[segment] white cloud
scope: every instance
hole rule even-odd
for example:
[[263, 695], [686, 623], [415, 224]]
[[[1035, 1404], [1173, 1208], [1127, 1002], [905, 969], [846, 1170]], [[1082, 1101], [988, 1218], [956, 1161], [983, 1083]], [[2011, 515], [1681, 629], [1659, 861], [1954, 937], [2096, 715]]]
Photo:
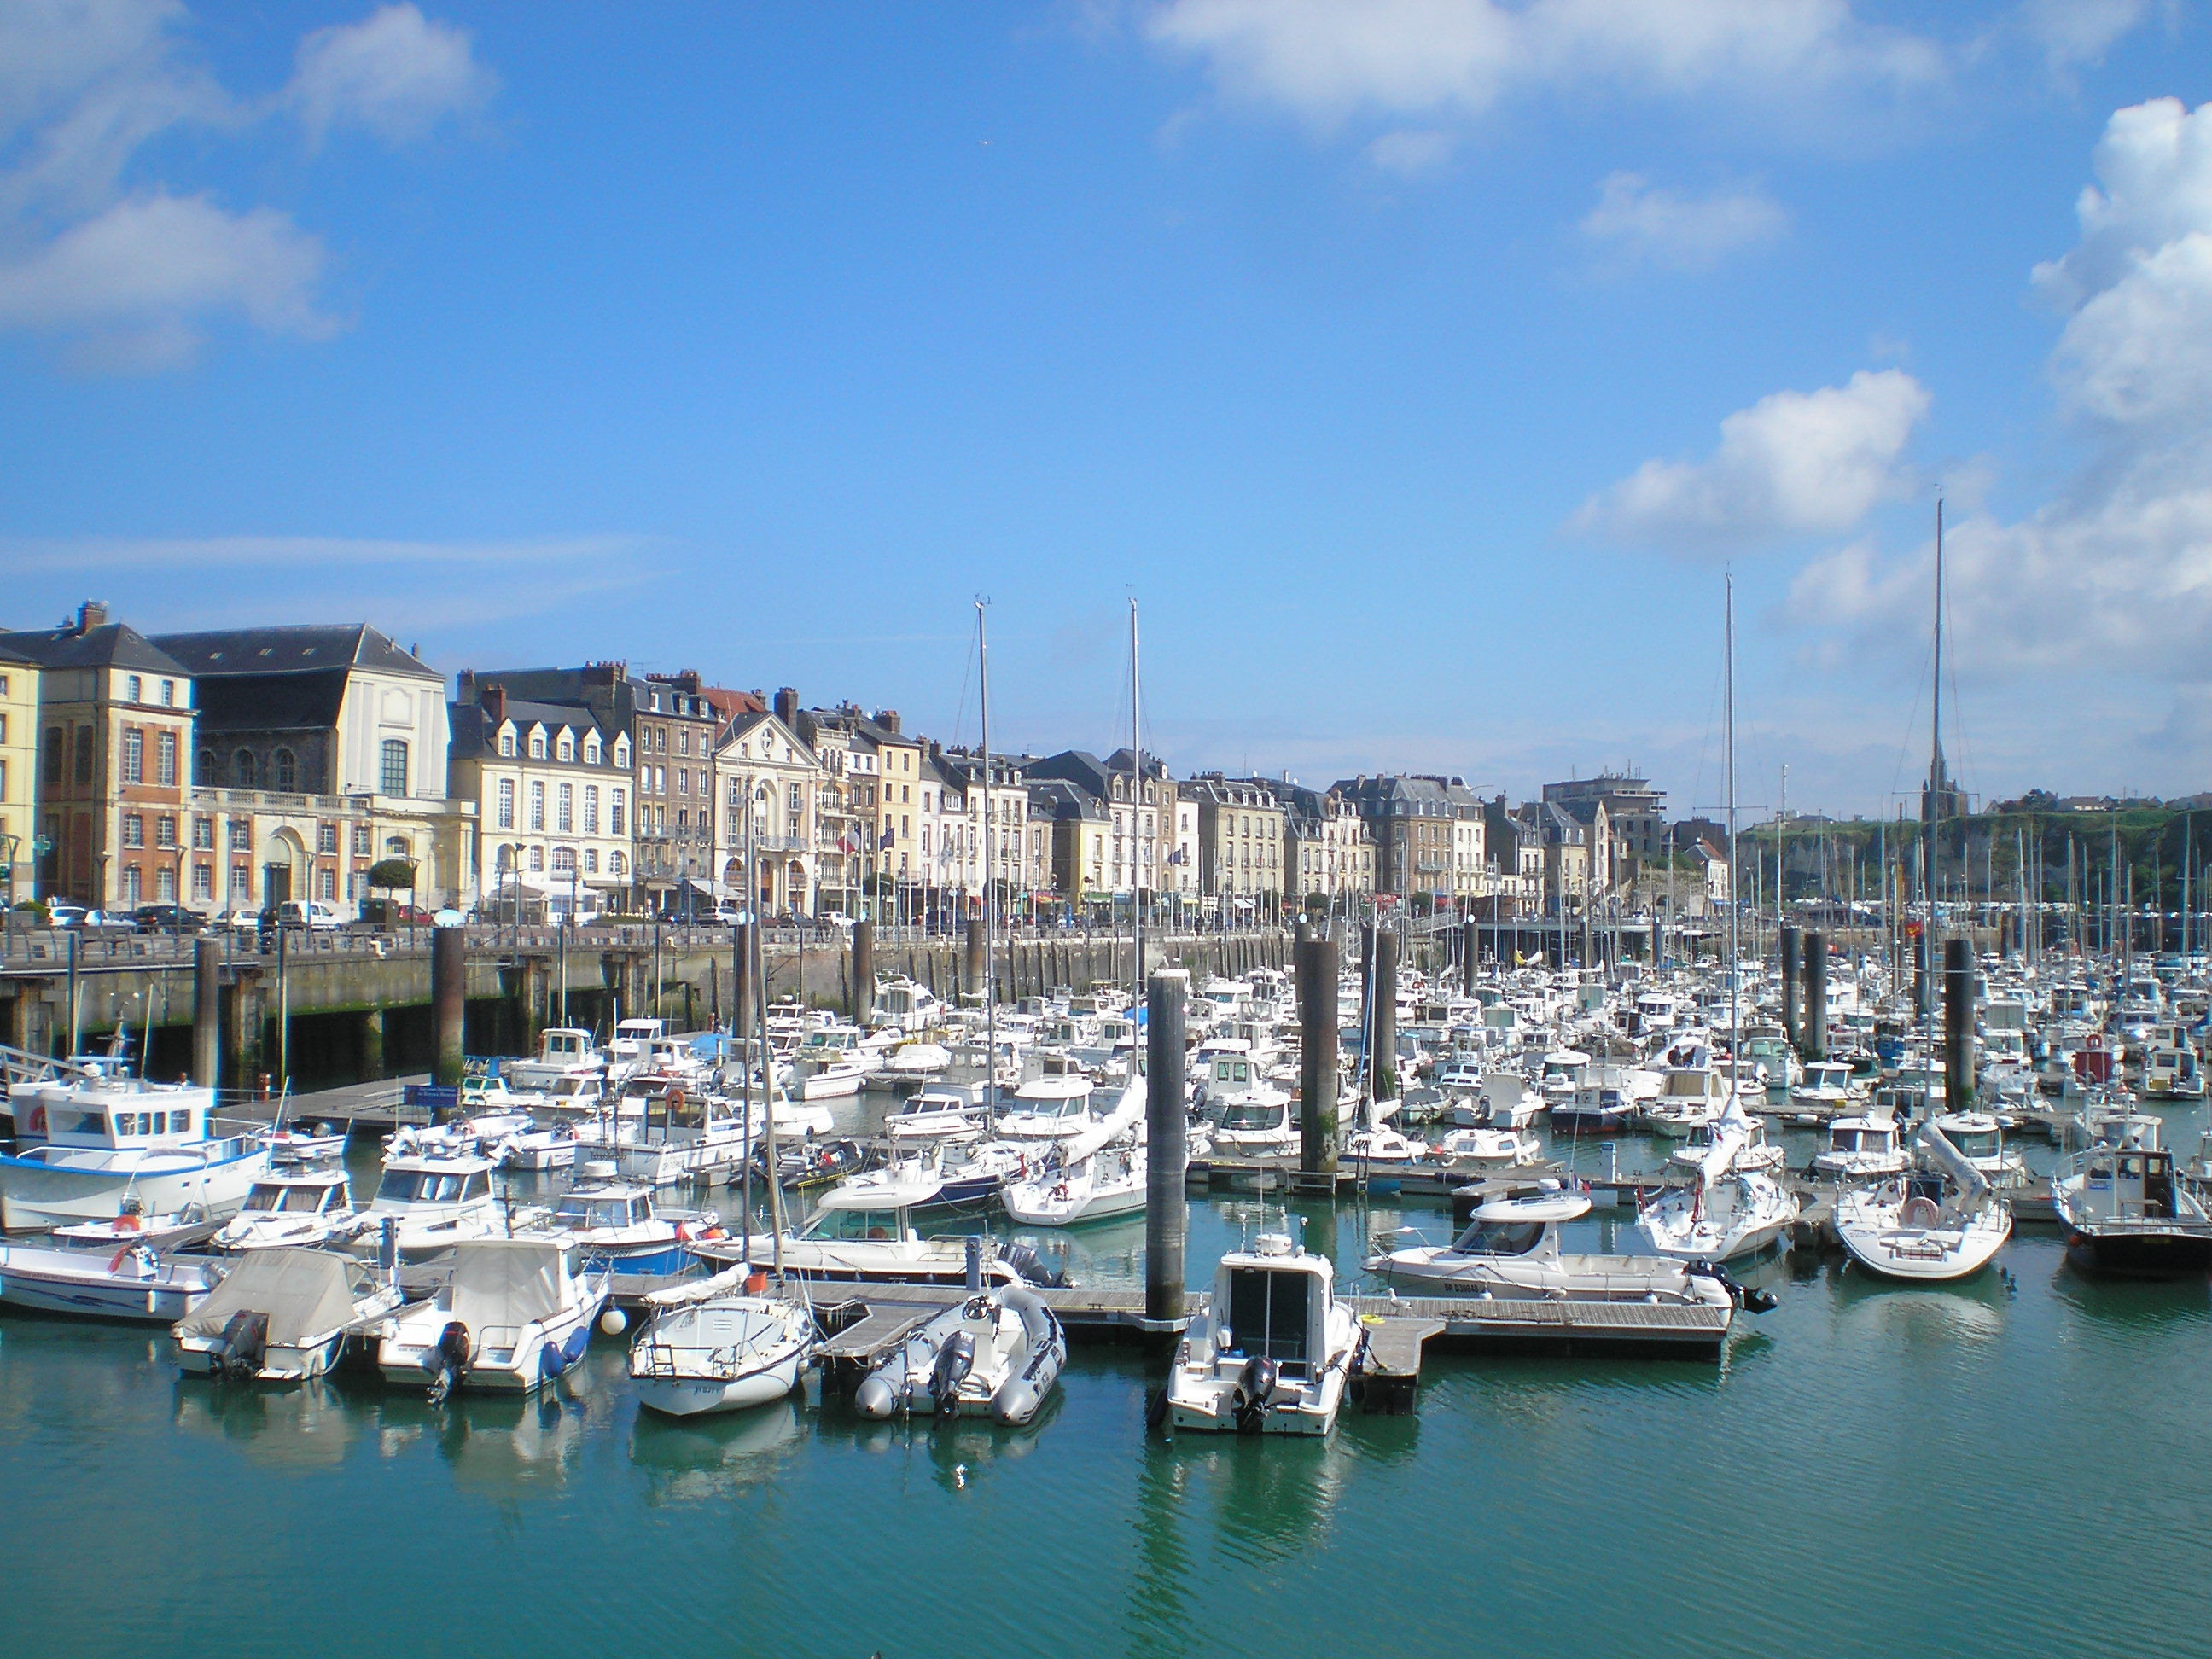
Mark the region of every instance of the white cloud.
[[[2071, 312], [2050, 363], [2059, 404], [2092, 444], [2090, 461], [2064, 492], [2016, 523], [1979, 514], [1964, 520], [1945, 547], [1962, 651], [1993, 672], [2062, 668], [2147, 674], [2199, 684], [2212, 681], [2212, 104], [2191, 112], [2169, 99], [2118, 111], [2094, 155], [2099, 185], [2080, 198], [2080, 245], [2033, 274], [2039, 290]], [[1879, 646], [1924, 609], [1929, 547], [1888, 564], [1863, 547], [1819, 560], [1799, 576], [1791, 606], [1800, 621], [1842, 628], [1863, 644]]]
[[1382, 133], [1367, 146], [1366, 157], [1376, 167], [1409, 179], [1433, 172], [1449, 161], [1457, 146], [1455, 136], [1446, 131], [1402, 130]]
[[1229, 93], [1327, 124], [1358, 112], [1393, 117], [1477, 114], [1522, 90], [1601, 84], [1656, 97], [1728, 96], [1771, 106], [1853, 85], [1891, 90], [1939, 81], [1944, 72], [1940, 52], [1920, 38], [1861, 22], [1843, 0], [1532, 0], [1515, 6], [1488, 0], [1165, 0], [1146, 19], [1147, 33], [1159, 45], [1200, 59]]
[[412, 3], [387, 5], [358, 23], [325, 28], [307, 35], [298, 48], [295, 76], [285, 95], [312, 136], [319, 141], [333, 127], [354, 124], [394, 144], [424, 137], [445, 116], [472, 112], [487, 103], [497, 83], [492, 73], [474, 58], [470, 34], [456, 27], [428, 20]]
[[1615, 248], [1622, 256], [1684, 270], [1706, 270], [1731, 253], [1778, 239], [1788, 228], [1788, 215], [1779, 204], [1753, 185], [1723, 186], [1705, 196], [1687, 196], [1653, 185], [1635, 173], [1616, 172], [1602, 181], [1598, 204], [1580, 225], [1584, 235]]
[[1784, 538], [1848, 531], [1879, 503], [1909, 491], [1912, 481], [1900, 461], [1907, 441], [1929, 407], [1929, 395], [1917, 380], [1901, 370], [1859, 371], [1844, 386], [1776, 392], [1723, 420], [1719, 447], [1704, 461], [1647, 461], [1633, 475], [1587, 501], [1572, 520], [1575, 528], [1624, 543], [1723, 554]]
[[2149, 0], [2026, 0], [2020, 11], [2020, 22], [2042, 50], [2054, 70], [2100, 63], [2111, 45], [2140, 24], [2151, 9]]
[[189, 17], [177, 0], [11, 0], [0, 5], [0, 326], [53, 338], [79, 368], [147, 373], [191, 362], [214, 323], [228, 319], [266, 333], [314, 339], [336, 326], [315, 298], [330, 259], [320, 240], [275, 206], [229, 207], [205, 192], [130, 177], [149, 140], [178, 127], [240, 131], [278, 108], [295, 109], [313, 136], [350, 122], [394, 143], [420, 134], [447, 113], [478, 107], [494, 86], [462, 31], [428, 21], [411, 3], [386, 7], [357, 24], [319, 30], [301, 41], [295, 80], [280, 98], [246, 103], [234, 98], [197, 62], [183, 33]]

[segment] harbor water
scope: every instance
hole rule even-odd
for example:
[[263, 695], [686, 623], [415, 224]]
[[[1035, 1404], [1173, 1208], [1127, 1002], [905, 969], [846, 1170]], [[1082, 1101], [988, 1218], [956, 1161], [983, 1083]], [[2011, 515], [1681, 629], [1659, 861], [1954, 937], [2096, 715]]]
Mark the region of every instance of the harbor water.
[[[2068, 1266], [2055, 1231], [2022, 1230], [1983, 1278], [1942, 1289], [1885, 1285], [1808, 1255], [1772, 1258], [1742, 1275], [1778, 1292], [1775, 1311], [1741, 1321], [1722, 1363], [1429, 1355], [1415, 1417], [1346, 1415], [1328, 1441], [1146, 1437], [1142, 1405], [1157, 1364], [1135, 1349], [1080, 1345], [1042, 1420], [1024, 1431], [860, 1421], [842, 1403], [675, 1424], [641, 1415], [614, 1340], [539, 1399], [458, 1396], [443, 1407], [361, 1376], [282, 1391], [178, 1380], [165, 1333], [27, 1316], [0, 1317], [0, 1444], [11, 1556], [0, 1613], [7, 1654], [370, 1655], [908, 1656], [1393, 1653], [2202, 1656], [2212, 1562], [2212, 1516], [2197, 1478], [2212, 1449], [2212, 1298], [2206, 1284], [2095, 1282]], [[1291, 1205], [1310, 1246], [1331, 1249], [1349, 1288], [1370, 1234], [1405, 1224], [1445, 1229], [1439, 1202]], [[1086, 1282], [1132, 1280], [1141, 1272], [1142, 1224], [1133, 1219], [1048, 1239]], [[1194, 1198], [1191, 1274], [1285, 1212], [1272, 1199]], [[1626, 1221], [1589, 1220], [1568, 1248], [1635, 1248]]]

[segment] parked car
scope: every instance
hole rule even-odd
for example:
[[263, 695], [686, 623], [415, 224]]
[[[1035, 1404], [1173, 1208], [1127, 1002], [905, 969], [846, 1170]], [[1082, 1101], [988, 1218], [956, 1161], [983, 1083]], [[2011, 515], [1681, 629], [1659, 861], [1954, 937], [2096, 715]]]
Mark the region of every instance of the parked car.
[[420, 907], [399, 901], [373, 897], [361, 901], [360, 919], [363, 923], [383, 927], [428, 927], [435, 925], [434, 915]]
[[313, 933], [342, 931], [346, 926], [345, 920], [332, 905], [320, 901], [287, 901], [263, 913], [263, 926], [293, 930], [302, 930]]
[[218, 911], [207, 923], [210, 929], [248, 933], [258, 932], [261, 925], [261, 913], [254, 908], [242, 907]]
[[206, 921], [199, 913], [187, 907], [173, 904], [149, 904], [141, 906], [132, 913], [132, 919], [140, 931], [182, 936], [196, 934], [203, 930]]
[[50, 924], [52, 927], [89, 933], [128, 933], [137, 932], [137, 925], [129, 915], [108, 913], [79, 905], [64, 902], [50, 905]]

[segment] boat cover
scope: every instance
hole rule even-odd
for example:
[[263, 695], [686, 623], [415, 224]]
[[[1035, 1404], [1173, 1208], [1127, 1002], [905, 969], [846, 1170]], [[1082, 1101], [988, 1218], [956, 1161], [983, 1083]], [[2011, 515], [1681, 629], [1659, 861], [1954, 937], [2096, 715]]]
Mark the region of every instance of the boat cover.
[[517, 1326], [550, 1317], [568, 1305], [564, 1248], [556, 1242], [523, 1239], [485, 1239], [464, 1242], [457, 1247], [449, 1304], [453, 1316], [475, 1329]]
[[248, 1253], [215, 1291], [174, 1328], [179, 1337], [219, 1337], [234, 1315], [248, 1310], [267, 1317], [267, 1340], [271, 1346], [289, 1346], [329, 1334], [356, 1316], [356, 1282], [362, 1265], [324, 1251], [301, 1249], [273, 1249]]

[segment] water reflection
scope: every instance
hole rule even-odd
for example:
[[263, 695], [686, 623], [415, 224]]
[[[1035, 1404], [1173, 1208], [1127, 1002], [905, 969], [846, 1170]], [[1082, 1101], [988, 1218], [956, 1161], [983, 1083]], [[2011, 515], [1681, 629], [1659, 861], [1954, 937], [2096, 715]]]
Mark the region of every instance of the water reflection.
[[201, 1377], [179, 1378], [174, 1382], [172, 1420], [179, 1429], [228, 1441], [252, 1462], [273, 1468], [296, 1469], [337, 1467], [364, 1435], [363, 1418], [350, 1408], [338, 1388], [327, 1378], [282, 1387]]
[[678, 1419], [640, 1409], [635, 1413], [629, 1439], [629, 1462], [646, 1476], [646, 1502], [654, 1505], [692, 1504], [731, 1497], [773, 1480], [807, 1436], [797, 1400], [791, 1398], [748, 1412]]
[[1936, 1285], [1917, 1285], [1887, 1279], [1842, 1263], [1832, 1265], [1829, 1273], [1838, 1331], [1869, 1351], [1900, 1352], [1945, 1342], [1989, 1343], [2003, 1335], [2011, 1292], [2003, 1277], [1990, 1270], [1968, 1279]]

